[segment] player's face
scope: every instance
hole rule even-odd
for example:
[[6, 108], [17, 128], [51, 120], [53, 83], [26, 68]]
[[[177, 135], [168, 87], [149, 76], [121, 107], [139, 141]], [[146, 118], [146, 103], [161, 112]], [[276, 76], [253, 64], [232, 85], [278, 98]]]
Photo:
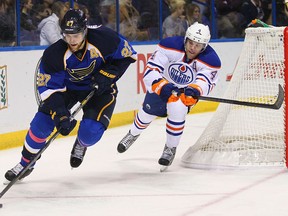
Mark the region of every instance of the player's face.
[[83, 43], [85, 36], [86, 35], [82, 32], [74, 34], [63, 34], [64, 38], [64, 39], [67, 43], [69, 47], [72, 52], [75, 52], [82, 48]]
[[205, 45], [206, 44], [199, 43], [191, 40], [187, 38], [185, 45], [186, 54], [188, 58], [188, 59], [192, 59], [196, 58], [197, 55], [201, 52]]

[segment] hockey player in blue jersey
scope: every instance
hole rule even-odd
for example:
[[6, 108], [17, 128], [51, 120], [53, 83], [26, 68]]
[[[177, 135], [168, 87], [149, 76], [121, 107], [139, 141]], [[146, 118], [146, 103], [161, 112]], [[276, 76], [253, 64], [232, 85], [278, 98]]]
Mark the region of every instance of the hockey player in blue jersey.
[[[53, 131], [55, 125], [62, 135], [67, 135], [72, 131], [76, 124], [76, 120], [70, 120], [70, 114], [69, 109], [78, 102], [82, 101], [92, 90], [93, 86], [97, 85], [98, 88], [93, 96], [83, 108], [83, 116], [79, 126], [77, 137], [72, 150], [70, 160], [70, 165], [75, 168], [81, 164], [87, 148], [97, 143], [101, 138], [108, 126], [114, 109], [118, 92], [116, 82], [125, 72], [131, 63], [135, 62], [136, 58], [136, 53], [127, 40], [110, 29], [103, 26], [86, 27], [87, 21], [85, 14], [80, 10], [70, 9], [65, 15], [61, 23], [61, 29], [63, 34], [63, 38], [54, 43], [45, 50], [42, 57], [40, 67], [40, 72], [38, 80], [38, 89], [40, 97], [43, 102], [39, 107], [38, 111], [31, 122], [29, 131], [26, 136], [22, 152], [21, 161], [13, 168], [5, 173], [6, 180], [12, 181], [19, 173], [33, 158], [38, 151], [43, 148], [48, 137]], [[33, 165], [27, 172], [23, 174], [22, 178], [30, 174], [33, 169]]]
[[142, 107], [140, 108], [128, 133], [120, 142], [117, 147], [119, 153], [125, 152], [136, 140], [142, 131], [147, 128], [152, 121], [157, 117], [167, 117], [166, 126], [166, 141], [163, 153], [158, 161], [158, 163], [166, 168], [171, 165], [175, 156], [176, 150], [185, 126], [185, 117], [190, 110], [198, 101], [196, 97], [201, 95], [205, 96], [209, 94], [216, 84], [218, 77], [218, 71], [221, 66], [221, 62], [215, 50], [208, 44], [210, 40], [210, 32], [208, 26], [196, 22], [188, 28], [184, 37], [179, 36], [166, 38], [160, 41], [156, 50], [148, 60], [143, 78], [147, 91]]

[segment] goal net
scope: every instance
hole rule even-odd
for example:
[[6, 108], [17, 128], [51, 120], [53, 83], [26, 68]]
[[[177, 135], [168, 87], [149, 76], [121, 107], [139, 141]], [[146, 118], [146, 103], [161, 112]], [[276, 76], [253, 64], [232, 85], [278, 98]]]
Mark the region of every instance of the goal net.
[[[259, 166], [284, 166], [286, 162], [285, 125], [285, 100], [279, 110], [235, 105], [221, 103], [218, 107], [207, 127], [194, 145], [190, 146], [182, 157], [182, 162], [184, 166], [188, 167], [205, 168]], [[273, 103], [278, 93], [279, 84], [284, 87], [285, 69], [284, 46], [286, 38], [285, 27], [275, 27], [269, 28], [259, 27], [257, 28], [248, 28], [245, 32], [245, 38], [239, 60], [236, 66], [231, 80], [222, 98], [259, 103]]]

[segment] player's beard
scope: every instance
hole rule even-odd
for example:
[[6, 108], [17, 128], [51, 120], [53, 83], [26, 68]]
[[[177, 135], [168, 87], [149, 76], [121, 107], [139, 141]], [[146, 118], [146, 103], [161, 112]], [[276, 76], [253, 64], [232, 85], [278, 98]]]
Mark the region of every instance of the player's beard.
[[82, 42], [78, 44], [77, 45], [72, 47], [72, 46], [68, 44], [69, 48], [72, 52], [75, 52], [83, 48], [83, 47], [85, 43], [85, 38], [83, 38]]
[[66, 43], [67, 43], [69, 48], [73, 53], [78, 51], [78, 50], [82, 49], [85, 44], [86, 36], [87, 32], [87, 28], [85, 31], [84, 29], [82, 36], [83, 36], [82, 41], [74, 46], [72, 46], [65, 40], [65, 36], [64, 39]]

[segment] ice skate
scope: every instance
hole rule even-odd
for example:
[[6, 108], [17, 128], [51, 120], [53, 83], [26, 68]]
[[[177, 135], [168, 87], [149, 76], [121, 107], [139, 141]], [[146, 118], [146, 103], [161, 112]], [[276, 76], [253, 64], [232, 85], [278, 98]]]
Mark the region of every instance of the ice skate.
[[140, 135], [133, 136], [130, 132], [130, 130], [125, 136], [119, 143], [117, 147], [117, 151], [120, 153], [122, 153], [126, 151], [137, 139]]
[[85, 147], [79, 144], [79, 142], [77, 138], [74, 144], [73, 148], [71, 152], [70, 160], [70, 164], [72, 168], [76, 168], [80, 166], [82, 162], [86, 152], [87, 148], [88, 147]]
[[[174, 159], [176, 152], [176, 147], [169, 148], [167, 145], [165, 145], [162, 155], [158, 161], [159, 164], [163, 166], [167, 166], [166, 167], [171, 165]], [[163, 168], [162, 168], [163, 170], [165, 169]]]
[[[19, 162], [16, 166], [9, 170], [5, 173], [5, 178], [10, 182], [14, 180], [17, 176], [24, 168]], [[32, 167], [28, 169], [18, 180], [21, 180], [26, 177], [32, 172], [34, 168]]]

